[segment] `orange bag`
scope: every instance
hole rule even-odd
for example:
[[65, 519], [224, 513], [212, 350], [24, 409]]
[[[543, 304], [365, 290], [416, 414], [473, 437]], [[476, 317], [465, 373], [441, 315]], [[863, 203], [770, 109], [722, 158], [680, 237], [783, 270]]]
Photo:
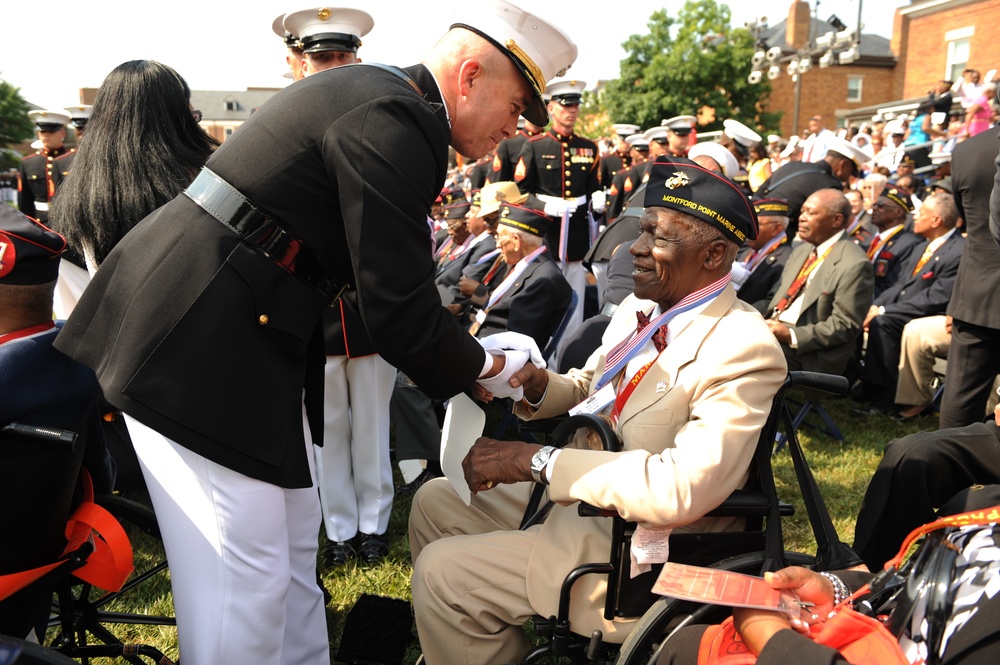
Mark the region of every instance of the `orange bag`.
[[[815, 630], [810, 636], [814, 642], [837, 650], [851, 665], [901, 665], [909, 663], [901, 649], [897, 640], [879, 620], [863, 615], [845, 606], [839, 609], [830, 619], [814, 626]], [[729, 617], [722, 624], [709, 627], [701, 641], [698, 660], [699, 665], [750, 665], [756, 662], [756, 657], [746, 646], [734, 628], [733, 618]]]

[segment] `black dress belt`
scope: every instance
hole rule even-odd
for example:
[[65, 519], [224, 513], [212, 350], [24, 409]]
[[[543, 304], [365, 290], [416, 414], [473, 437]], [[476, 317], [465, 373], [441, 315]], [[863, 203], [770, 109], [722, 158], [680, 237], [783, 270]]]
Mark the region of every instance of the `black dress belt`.
[[265, 214], [235, 188], [205, 166], [183, 193], [216, 219], [236, 232], [244, 242], [274, 261], [281, 268], [300, 279], [322, 296], [328, 303], [333, 304], [349, 286], [345, 283], [335, 279], [330, 275], [307, 245]]

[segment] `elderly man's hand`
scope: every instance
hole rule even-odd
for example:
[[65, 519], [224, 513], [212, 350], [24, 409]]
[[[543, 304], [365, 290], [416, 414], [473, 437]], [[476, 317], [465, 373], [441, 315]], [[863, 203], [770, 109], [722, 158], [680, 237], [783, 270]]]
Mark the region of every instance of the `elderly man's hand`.
[[500, 441], [480, 436], [462, 462], [466, 482], [473, 493], [490, 489], [499, 484], [507, 484], [533, 480], [531, 473], [531, 458], [541, 447], [540, 445], [514, 441]]
[[476, 289], [480, 284], [480, 283], [464, 275], [459, 278], [457, 286], [461, 294], [466, 297], [470, 297], [474, 294]]
[[880, 311], [878, 306], [872, 305], [867, 313], [866, 317], [863, 323], [862, 327], [864, 330], [868, 330], [869, 325], [872, 320], [876, 317], [880, 315]]
[[545, 393], [548, 381], [548, 373], [545, 369], [539, 368], [529, 362], [523, 367], [512, 375], [510, 382], [511, 387], [515, 388], [521, 386], [524, 390], [524, 398], [533, 403], [537, 403]]
[[789, 328], [784, 324], [779, 321], [772, 319], [768, 319], [766, 322], [769, 328], [779, 342], [787, 345], [791, 343], [791, 334]]

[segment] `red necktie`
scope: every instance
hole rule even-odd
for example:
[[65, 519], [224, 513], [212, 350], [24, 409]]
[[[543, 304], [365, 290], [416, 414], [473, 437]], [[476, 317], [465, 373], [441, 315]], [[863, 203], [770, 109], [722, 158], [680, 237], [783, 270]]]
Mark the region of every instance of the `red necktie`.
[[[666, 340], [667, 326], [663, 324], [652, 336], [652, 340], [658, 353], [663, 351], [667, 345]], [[636, 311], [637, 321], [637, 334], [642, 332], [650, 323], [648, 316], [641, 311]]]

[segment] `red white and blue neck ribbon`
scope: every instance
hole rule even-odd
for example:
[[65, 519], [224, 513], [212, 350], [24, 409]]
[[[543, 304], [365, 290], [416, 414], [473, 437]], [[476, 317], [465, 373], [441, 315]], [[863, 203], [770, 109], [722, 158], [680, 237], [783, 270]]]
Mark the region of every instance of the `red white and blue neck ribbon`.
[[668, 310], [655, 319], [640, 332], [635, 333], [611, 350], [606, 358], [604, 371], [594, 388], [594, 392], [598, 391], [614, 378], [642, 348], [659, 327], [667, 324], [677, 315], [705, 304], [715, 299], [725, 288], [730, 282], [730, 276], [728, 272], [723, 278], [685, 297]]

